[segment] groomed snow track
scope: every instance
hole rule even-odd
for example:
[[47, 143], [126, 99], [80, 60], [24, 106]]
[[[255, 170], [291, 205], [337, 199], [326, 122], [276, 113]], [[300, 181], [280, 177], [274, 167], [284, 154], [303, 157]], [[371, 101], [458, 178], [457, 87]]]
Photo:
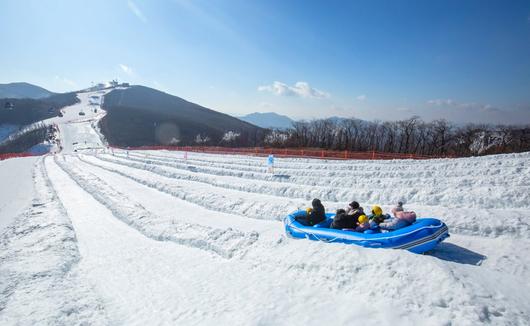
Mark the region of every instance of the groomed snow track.
[[[530, 248], [530, 230], [528, 215], [530, 199], [530, 153], [464, 159], [375, 161], [327, 161], [303, 159], [278, 159], [276, 172], [287, 177], [279, 178], [265, 173], [264, 158], [192, 153], [184, 160], [181, 152], [151, 151], [128, 152], [116, 150], [112, 153], [55, 155], [39, 160], [35, 168], [35, 206], [28, 209], [2, 235], [0, 245], [0, 324], [174, 324], [299, 325], [303, 324], [438, 325], [475, 325], [479, 323], [502, 325], [526, 325], [530, 323], [530, 259], [526, 253]], [[370, 249], [286, 238], [280, 219], [289, 212], [305, 207], [313, 197], [320, 197], [328, 210], [342, 207], [355, 198], [365, 206], [381, 204], [386, 211], [398, 200], [406, 199], [406, 206], [424, 216], [437, 216], [448, 224], [452, 237], [431, 253], [422, 256], [399, 250]]]

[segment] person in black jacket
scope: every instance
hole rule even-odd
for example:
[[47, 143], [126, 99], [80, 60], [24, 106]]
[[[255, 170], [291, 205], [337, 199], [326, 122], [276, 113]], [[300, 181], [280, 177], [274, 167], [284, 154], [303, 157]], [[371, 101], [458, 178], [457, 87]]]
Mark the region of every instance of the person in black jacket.
[[333, 221], [331, 224], [330, 228], [336, 229], [353, 228], [354, 228], [354, 221], [352, 216], [351, 215], [347, 215], [346, 211], [343, 209], [338, 209], [334, 218], [333, 217]]
[[336, 229], [356, 229], [359, 216], [364, 215], [363, 209], [358, 202], [354, 201], [348, 205], [347, 210], [341, 209], [337, 210], [337, 212], [330, 227]]
[[326, 218], [325, 213], [325, 209], [320, 200], [315, 198], [312, 202], [312, 208], [307, 210], [308, 212], [306, 216], [300, 216], [296, 218], [297, 221], [305, 225], [313, 226], [314, 225], [323, 222]]

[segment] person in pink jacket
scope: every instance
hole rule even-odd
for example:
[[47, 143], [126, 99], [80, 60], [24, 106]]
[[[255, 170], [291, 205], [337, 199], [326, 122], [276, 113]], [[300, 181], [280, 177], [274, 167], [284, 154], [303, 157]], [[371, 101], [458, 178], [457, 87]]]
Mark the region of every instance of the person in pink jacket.
[[379, 227], [383, 230], [396, 230], [408, 226], [412, 224], [416, 221], [416, 213], [412, 211], [404, 211], [402, 202], [399, 202], [397, 206], [392, 209], [394, 216], [389, 219], [385, 220], [384, 222], [379, 224]]

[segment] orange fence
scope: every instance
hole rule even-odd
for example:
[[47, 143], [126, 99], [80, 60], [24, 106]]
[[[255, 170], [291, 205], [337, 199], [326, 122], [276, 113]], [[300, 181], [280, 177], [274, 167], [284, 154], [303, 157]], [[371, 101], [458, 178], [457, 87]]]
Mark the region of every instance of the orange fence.
[[37, 156], [36, 154], [35, 154], [23, 152], [21, 153], [8, 153], [0, 154], [0, 161], [12, 158], [22, 157]]
[[[252, 148], [239, 148], [217, 147], [189, 146], [142, 146], [140, 147], [127, 147], [131, 150], [162, 150], [181, 151], [226, 154], [237, 154], [263, 156], [271, 154], [280, 157], [303, 157], [329, 159], [371, 159], [375, 160], [392, 159], [426, 159], [441, 158], [438, 156], [432, 156], [398, 153], [388, 153], [373, 151], [362, 152], [346, 151], [340, 151], [316, 149], [282, 148], [262, 148], [258, 147]], [[128, 148], [119, 147], [123, 150]]]

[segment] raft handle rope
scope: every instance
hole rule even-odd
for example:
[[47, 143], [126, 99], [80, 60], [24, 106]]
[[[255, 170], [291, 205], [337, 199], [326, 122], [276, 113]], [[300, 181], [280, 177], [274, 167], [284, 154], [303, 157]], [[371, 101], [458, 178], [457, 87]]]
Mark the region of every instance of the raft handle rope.
[[[336, 237], [332, 239], [325, 239], [321, 238], [315, 234], [313, 233], [307, 232], [304, 230], [300, 228], [293, 225], [293, 222], [296, 221], [295, 216], [293, 216], [292, 222], [291, 219], [288, 223], [284, 223], [288, 226], [303, 233], [307, 236], [310, 235], [314, 237], [319, 241], [320, 241], [328, 243], [332, 242], [340, 238], [338, 237]], [[284, 218], [284, 221], [293, 215], [291, 214]]]

